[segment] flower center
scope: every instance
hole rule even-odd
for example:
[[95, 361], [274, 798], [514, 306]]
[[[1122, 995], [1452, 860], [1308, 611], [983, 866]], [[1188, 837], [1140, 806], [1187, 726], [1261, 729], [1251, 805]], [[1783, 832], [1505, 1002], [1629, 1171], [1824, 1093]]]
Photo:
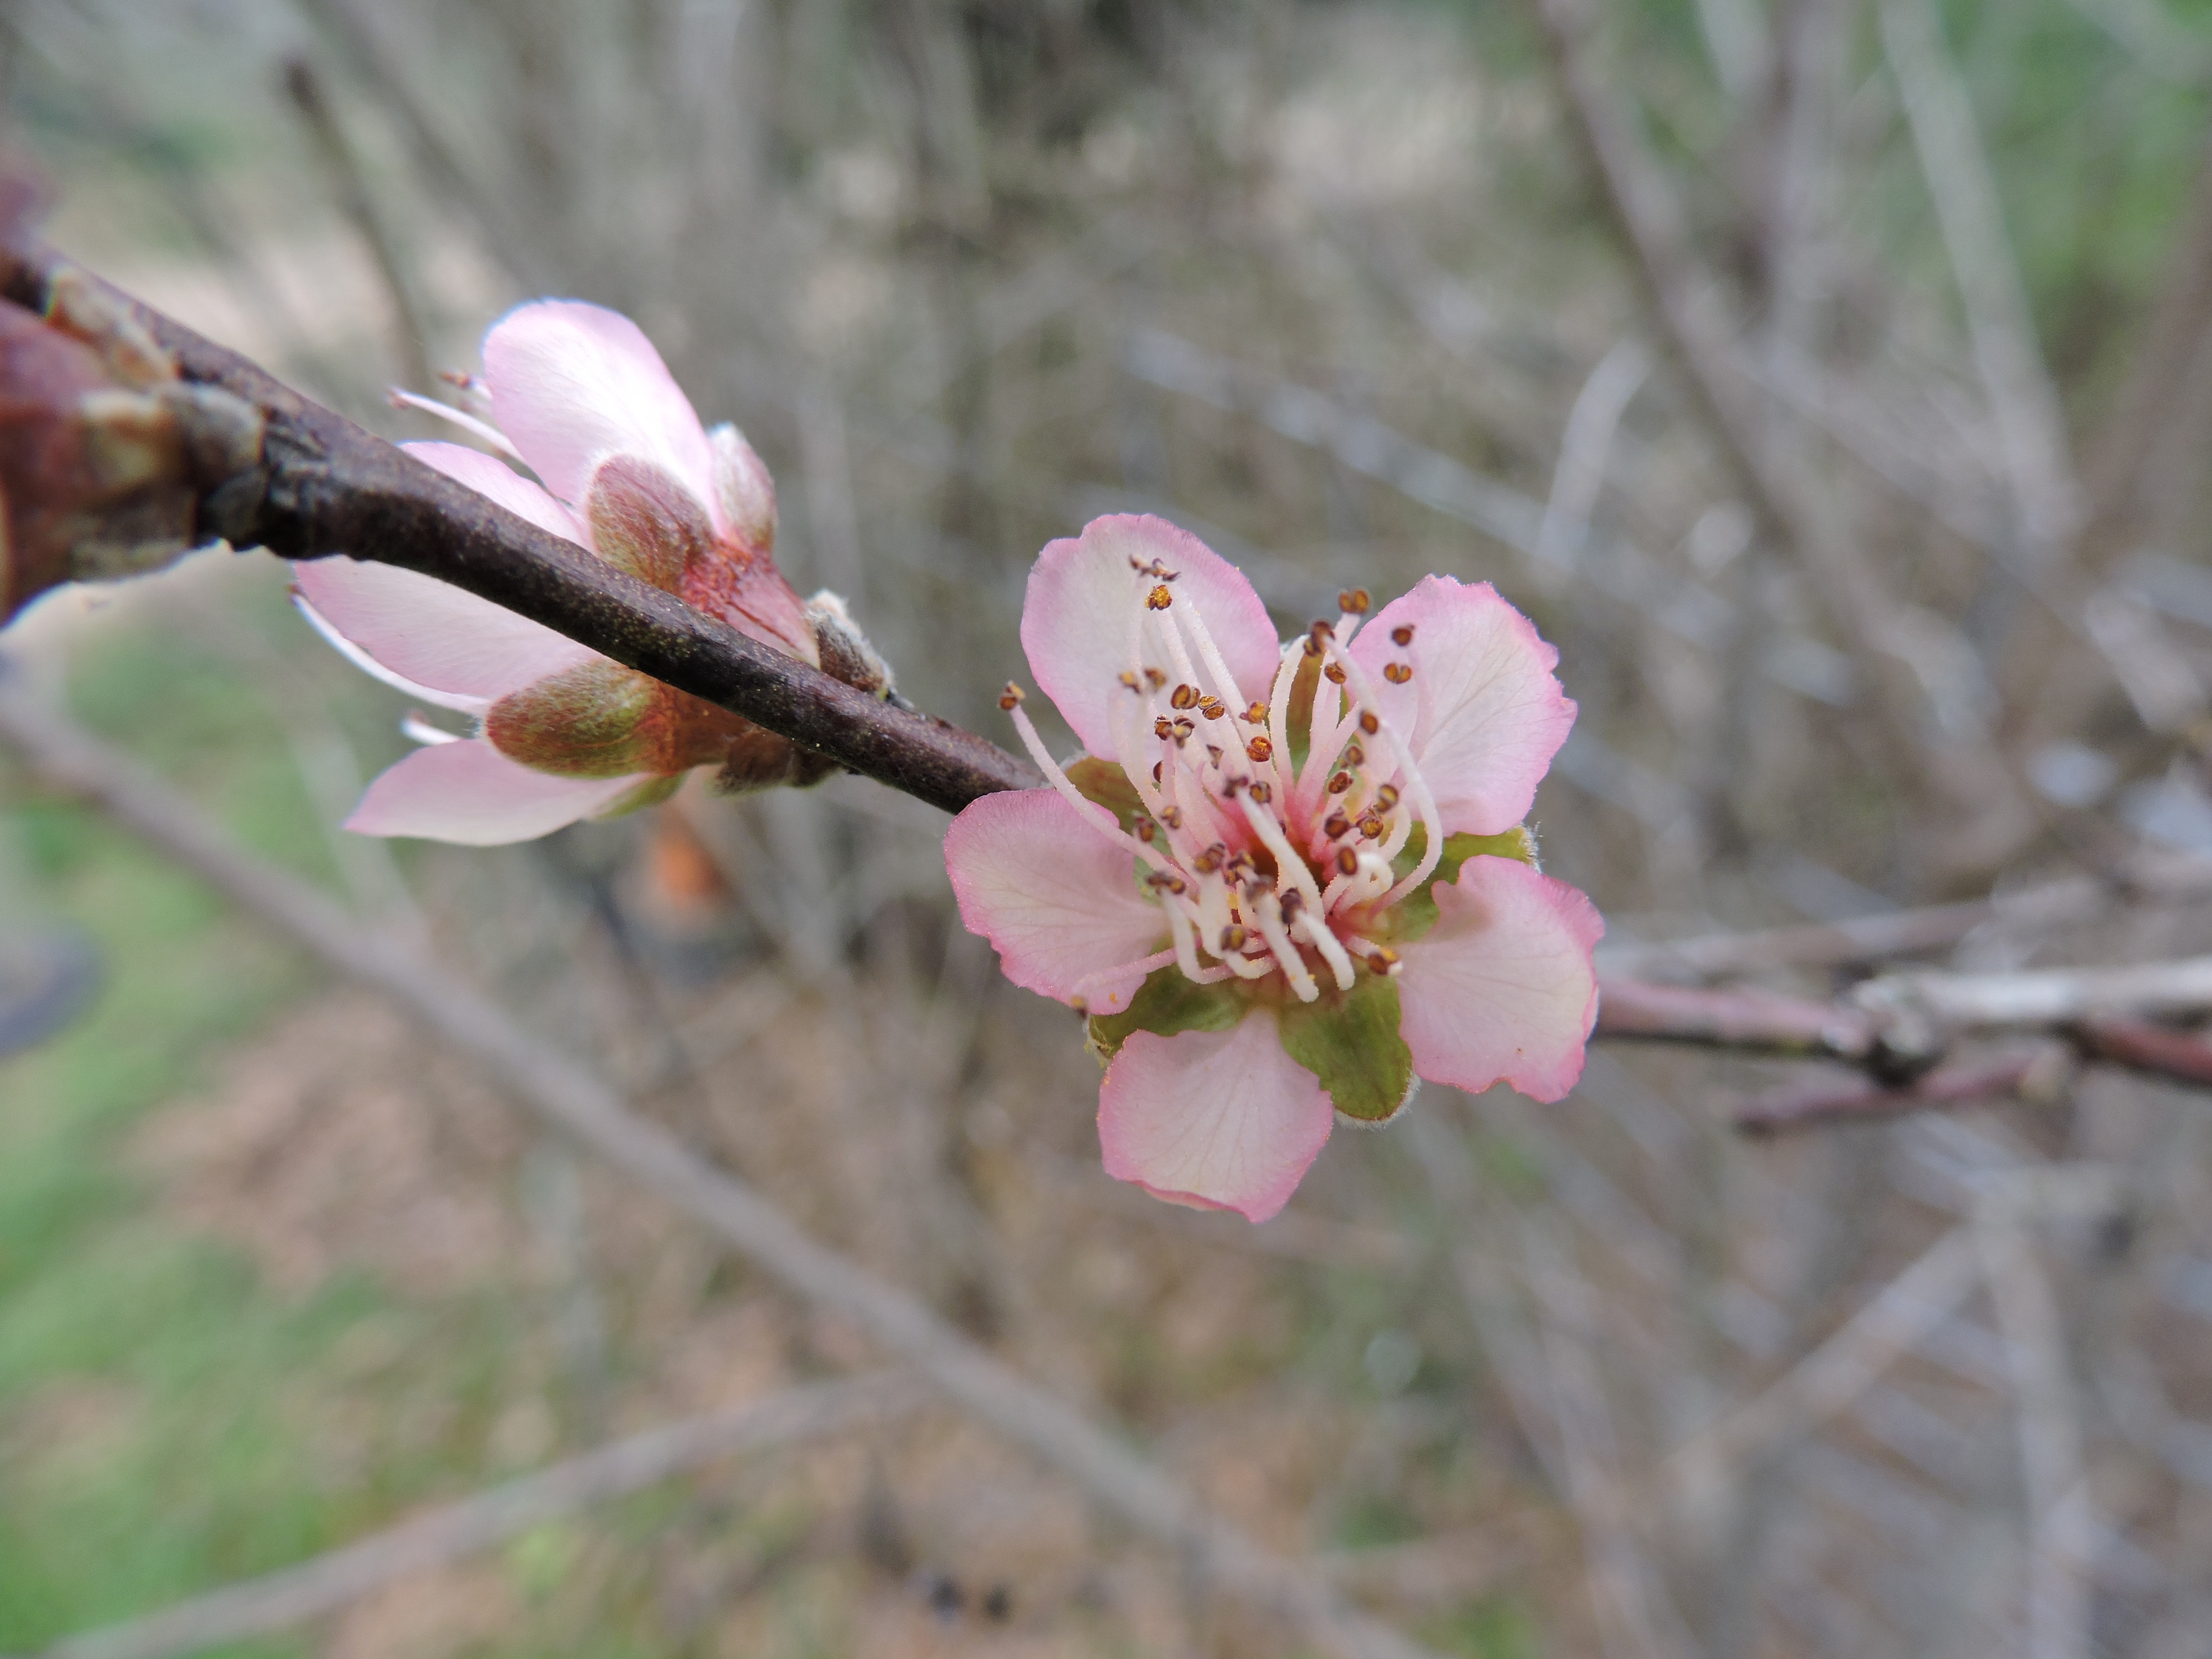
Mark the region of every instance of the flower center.
[[[1340, 615], [1284, 645], [1264, 700], [1236, 684], [1196, 605], [1174, 591], [1178, 572], [1135, 561], [1124, 669], [1114, 696], [1114, 755], [1144, 808], [1131, 831], [1080, 792], [1048, 754], [1012, 686], [1002, 701], [1039, 766], [1094, 829], [1134, 852], [1146, 893], [1164, 909], [1174, 947], [1147, 963], [1174, 960], [1193, 981], [1261, 981], [1279, 973], [1300, 1000], [1317, 1000], [1322, 975], [1348, 992], [1360, 960], [1378, 974], [1395, 971], [1395, 954], [1367, 937], [1381, 915], [1427, 878], [1441, 856], [1442, 835], [1432, 797], [1402, 737], [1382, 715], [1372, 678], [1346, 652], [1370, 605], [1364, 590], [1340, 595]], [[1414, 871], [1394, 882], [1395, 864], [1419, 823], [1425, 847]], [[1411, 661], [1395, 659], [1384, 671], [1393, 684], [1412, 678]], [[1393, 645], [1410, 646], [1412, 628], [1399, 627]]]

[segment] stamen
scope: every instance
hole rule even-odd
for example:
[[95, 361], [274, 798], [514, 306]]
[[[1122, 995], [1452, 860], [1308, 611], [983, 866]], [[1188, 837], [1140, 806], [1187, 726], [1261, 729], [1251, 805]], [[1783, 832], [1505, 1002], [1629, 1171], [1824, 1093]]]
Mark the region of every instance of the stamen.
[[1352, 774], [1348, 771], [1339, 771], [1329, 778], [1327, 787], [1328, 793], [1332, 795], [1340, 795], [1350, 790], [1355, 780]]
[[1020, 686], [1010, 679], [1000, 695], [999, 706], [1002, 711], [1011, 711], [1024, 701], [1026, 694]]
[[490, 423], [439, 401], [395, 387], [388, 389], [388, 398], [397, 406], [413, 408], [456, 425], [519, 462], [523, 460], [520, 452], [508, 438]]
[[1353, 847], [1346, 845], [1339, 848], [1334, 859], [1336, 868], [1341, 876], [1348, 878], [1357, 874], [1359, 863], [1358, 854]]
[[1388, 977], [1395, 977], [1401, 965], [1398, 953], [1389, 946], [1378, 946], [1367, 957], [1368, 965], [1378, 975]]
[[1154, 611], [1165, 611], [1173, 604], [1173, 595], [1166, 585], [1163, 584], [1154, 587], [1147, 596], [1146, 603], [1148, 609]]
[[1176, 961], [1177, 954], [1175, 950], [1170, 949], [1091, 974], [1079, 980], [1070, 1000], [1079, 1004], [1084, 1000], [1081, 994], [1091, 988], [1135, 973], [1149, 974], [1153, 969]]
[[1338, 600], [1340, 611], [1349, 615], [1364, 616], [1371, 606], [1371, 599], [1367, 590], [1360, 588], [1339, 592]]
[[1148, 689], [1157, 690], [1166, 683], [1167, 677], [1164, 672], [1156, 667], [1148, 666], [1144, 669], [1144, 678]]
[[1225, 956], [1243, 951], [1249, 937], [1249, 930], [1243, 925], [1233, 923], [1224, 927], [1219, 936], [1219, 955]]
[[1218, 698], [1209, 696], [1202, 700], [1200, 706], [1202, 714], [1208, 720], [1218, 720], [1227, 713], [1226, 706]]
[[1358, 722], [1361, 732], [1370, 736], [1376, 735], [1380, 729], [1380, 718], [1372, 709], [1363, 709], [1358, 717]]
[[1176, 685], [1170, 696], [1170, 705], [1175, 710], [1182, 711], [1198, 706], [1200, 701], [1200, 695], [1195, 686], [1185, 683]]
[[1392, 662], [1384, 666], [1383, 674], [1386, 680], [1395, 684], [1402, 684], [1410, 681], [1414, 672], [1409, 663]]
[[1252, 913], [1275, 958], [1281, 966], [1294, 994], [1303, 1001], [1312, 1002], [1319, 998], [1319, 988], [1286, 932], [1274, 893], [1260, 888], [1249, 895]]
[[[1354, 967], [1350, 955], [1323, 921], [1301, 908], [1289, 923], [1291, 934], [1313, 946], [1328, 964], [1339, 990], [1351, 990], [1355, 981]], [[1289, 915], [1288, 899], [1296, 895], [1285, 895], [1285, 915]]]
[[1273, 793], [1272, 787], [1266, 781], [1254, 781], [1249, 783], [1247, 793], [1252, 801], [1263, 805], [1271, 802]]
[[1120, 684], [1133, 693], [1141, 693], [1141, 686], [1138, 677], [1133, 671], [1123, 671], [1117, 677]]
[[1332, 813], [1322, 826], [1324, 835], [1331, 841], [1340, 841], [1350, 833], [1353, 822], [1345, 811], [1340, 810]]
[[1341, 686], [1346, 679], [1346, 672], [1340, 664], [1332, 661], [1324, 665], [1322, 672], [1324, 675], [1331, 683]]
[[1392, 630], [1390, 637], [1394, 644], [1401, 648], [1409, 647], [1414, 638], [1415, 628], [1410, 624], [1402, 624]]

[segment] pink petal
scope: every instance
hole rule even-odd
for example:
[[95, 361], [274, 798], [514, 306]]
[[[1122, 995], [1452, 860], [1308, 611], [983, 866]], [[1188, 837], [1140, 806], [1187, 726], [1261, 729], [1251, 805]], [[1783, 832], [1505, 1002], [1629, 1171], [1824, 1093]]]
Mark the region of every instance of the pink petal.
[[505, 844], [544, 836], [598, 811], [647, 780], [642, 775], [609, 779], [570, 779], [534, 770], [500, 754], [487, 739], [473, 738], [422, 748], [396, 763], [373, 781], [343, 827], [365, 835], [411, 837], [475, 846]]
[[1315, 1075], [1290, 1059], [1281, 1047], [1274, 1014], [1257, 1009], [1227, 1032], [1183, 1031], [1167, 1037], [1144, 1031], [1130, 1035], [1108, 1068], [1102, 1091], [1098, 1125], [1106, 1172], [1172, 1201], [1237, 1211], [1255, 1224], [1279, 1213], [1322, 1148], [1334, 1121], [1334, 1109]]
[[[1437, 800], [1446, 833], [1498, 834], [1521, 823], [1532, 805], [1537, 786], [1571, 727], [1577, 710], [1553, 674], [1559, 652], [1487, 583], [1465, 586], [1451, 577], [1431, 575], [1366, 623], [1349, 650], [1376, 684], [1383, 714], [1409, 741], [1415, 762]], [[1407, 663], [1415, 671], [1408, 682], [1392, 685], [1382, 672], [1390, 663]], [[1408, 647], [1396, 646], [1391, 634], [1407, 626], [1415, 631]]]
[[1243, 574], [1185, 531], [1150, 515], [1115, 515], [1092, 520], [1078, 538], [1054, 540], [1042, 550], [1029, 579], [1021, 629], [1022, 643], [1036, 680], [1091, 753], [1115, 754], [1111, 699], [1126, 694], [1119, 676], [1149, 665], [1137, 662], [1132, 649], [1146, 595], [1158, 581], [1131, 568], [1157, 560], [1179, 576], [1169, 587], [1176, 604], [1195, 606], [1237, 684], [1239, 702], [1267, 696], [1278, 661], [1278, 639], [1265, 607]]
[[1456, 883], [1434, 884], [1440, 919], [1425, 937], [1400, 947], [1401, 1030], [1420, 1077], [1478, 1093], [1502, 1080], [1540, 1102], [1558, 1101], [1571, 1090], [1582, 1073], [1586, 1042], [1597, 1012], [1597, 986], [1591, 954], [1605, 927], [1595, 908], [1584, 894], [1513, 859], [1485, 855], [1467, 860]]
[[1098, 981], [1092, 976], [1146, 957], [1161, 948], [1169, 932], [1163, 912], [1137, 890], [1133, 857], [1080, 820], [1073, 806], [1048, 789], [988, 794], [965, 807], [948, 829], [945, 842], [947, 867], [964, 927], [994, 944], [1006, 976], [1018, 985], [1064, 1002], [1079, 998], [1091, 1012], [1103, 1014], [1124, 1011], [1146, 975], [1139, 970]]
[[520, 306], [493, 326], [483, 343], [485, 375], [498, 425], [555, 496], [573, 503], [580, 501], [594, 469], [611, 454], [632, 454], [663, 467], [694, 493], [720, 524], [708, 441], [692, 406], [641, 330], [618, 313], [576, 301], [542, 301]]
[[582, 545], [590, 544], [576, 515], [538, 483], [527, 478], [496, 458], [464, 446], [443, 441], [416, 441], [400, 444], [400, 448], [441, 472], [552, 534]]
[[500, 696], [598, 656], [590, 648], [448, 583], [394, 566], [335, 556], [294, 564], [295, 584], [308, 618], [349, 657], [381, 679], [441, 706], [480, 714]]

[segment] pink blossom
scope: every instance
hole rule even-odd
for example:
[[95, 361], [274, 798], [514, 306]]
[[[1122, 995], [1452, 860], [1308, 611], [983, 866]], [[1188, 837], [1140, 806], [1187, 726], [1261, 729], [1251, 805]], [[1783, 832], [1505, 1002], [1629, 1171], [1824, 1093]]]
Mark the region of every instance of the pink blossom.
[[[423, 702], [471, 717], [466, 737], [410, 720], [422, 748], [376, 778], [346, 823], [355, 831], [484, 845], [521, 840], [665, 797], [693, 767], [714, 764], [732, 787], [811, 781], [820, 763], [739, 718], [637, 673], [559, 634], [441, 580], [390, 565], [335, 557], [295, 565], [296, 599], [310, 621], [357, 665]], [[782, 651], [818, 665], [814, 626], [772, 558], [776, 504], [766, 468], [733, 426], [706, 430], [652, 344], [626, 317], [580, 301], [546, 301], [520, 306], [491, 327], [483, 346], [488, 422], [420, 398], [402, 399], [447, 417], [536, 473], [535, 481], [494, 455], [446, 441], [404, 445], [421, 460], [507, 509]]]
[[1167, 1200], [1265, 1219], [1279, 1212], [1320, 1152], [1335, 1117], [1375, 1125], [1395, 1115], [1421, 1078], [1474, 1091], [1504, 1082], [1542, 1102], [1561, 1099], [1577, 1081], [1597, 1005], [1592, 953], [1603, 924], [1584, 894], [1539, 872], [1522, 819], [1577, 712], [1553, 675], [1558, 653], [1491, 587], [1432, 575], [1370, 617], [1364, 593], [1345, 595], [1342, 615], [1283, 645], [1243, 575], [1188, 534], [1152, 517], [1119, 516], [1046, 546], [1030, 576], [1021, 637], [1036, 678], [1089, 752], [1064, 766], [1051, 758], [1012, 686], [1002, 701], [1053, 787], [979, 799], [947, 830], [946, 861], [965, 926], [993, 942], [1010, 979], [1087, 1013], [1092, 1043], [1107, 1060], [1097, 1121], [1107, 1171]]

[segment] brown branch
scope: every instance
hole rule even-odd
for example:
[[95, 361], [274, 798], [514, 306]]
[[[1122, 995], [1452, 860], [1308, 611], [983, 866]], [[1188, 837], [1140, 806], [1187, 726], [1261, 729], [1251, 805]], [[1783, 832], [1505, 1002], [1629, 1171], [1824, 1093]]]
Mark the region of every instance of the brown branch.
[[33, 701], [18, 678], [0, 678], [0, 736], [52, 785], [94, 806], [338, 972], [382, 994], [435, 1036], [479, 1065], [512, 1098], [684, 1212], [803, 1300], [849, 1319], [933, 1382], [953, 1405], [1079, 1482], [1099, 1504], [1135, 1530], [1182, 1553], [1201, 1577], [1301, 1626], [1316, 1644], [1348, 1659], [1416, 1659], [1426, 1650], [1349, 1605], [1311, 1569], [1278, 1555], [1203, 1507], [1183, 1486], [1128, 1449], [1122, 1441], [995, 1358], [915, 1298], [819, 1243], [746, 1183], [705, 1162], [659, 1126], [635, 1114], [612, 1089], [570, 1057], [540, 1043], [483, 995], [410, 943], [368, 933], [309, 883], [249, 856], [194, 805], [142, 768]]
[[[844, 767], [951, 811], [989, 792], [1038, 786], [1042, 780], [1023, 762], [951, 723], [891, 705], [758, 642], [485, 500], [350, 422], [291, 391], [243, 358], [79, 271], [78, 279], [133, 316], [178, 360], [186, 382], [219, 386], [260, 412], [264, 429], [261, 465], [199, 495], [197, 526], [202, 538], [266, 548], [286, 558], [366, 556], [441, 579], [546, 625], [641, 672], [731, 711]], [[45, 311], [55, 277], [71, 266], [49, 247], [30, 245], [0, 249], [0, 294], [30, 310]]]
[[1733, 1127], [1744, 1134], [1765, 1138], [1791, 1131], [1972, 1104], [2021, 1091], [2053, 1057], [2048, 1050], [2018, 1056], [1946, 1064], [1904, 1085], [1889, 1086], [1869, 1076], [1859, 1075], [1786, 1085], [1746, 1103], [1733, 1115]]
[[2069, 1036], [2087, 1056], [2177, 1081], [2212, 1086], [2212, 1043], [2198, 1034], [2175, 1030], [2143, 1021], [2114, 1017], [2101, 1017], [2084, 1020], [2069, 1030]]
[[1881, 1033], [1876, 1021], [1864, 1011], [1780, 995], [1753, 988], [1706, 990], [1608, 978], [1603, 981], [1595, 1037], [1656, 1041], [1749, 1052], [1824, 1056], [1857, 1062], [1871, 1055]]
[[327, 1615], [402, 1578], [452, 1563], [541, 1526], [742, 1452], [789, 1445], [884, 1422], [911, 1410], [921, 1397], [911, 1380], [894, 1374], [811, 1385], [642, 1432], [430, 1511], [290, 1567], [227, 1586], [144, 1617], [64, 1638], [45, 1650], [39, 1659], [168, 1659], [278, 1632]]

